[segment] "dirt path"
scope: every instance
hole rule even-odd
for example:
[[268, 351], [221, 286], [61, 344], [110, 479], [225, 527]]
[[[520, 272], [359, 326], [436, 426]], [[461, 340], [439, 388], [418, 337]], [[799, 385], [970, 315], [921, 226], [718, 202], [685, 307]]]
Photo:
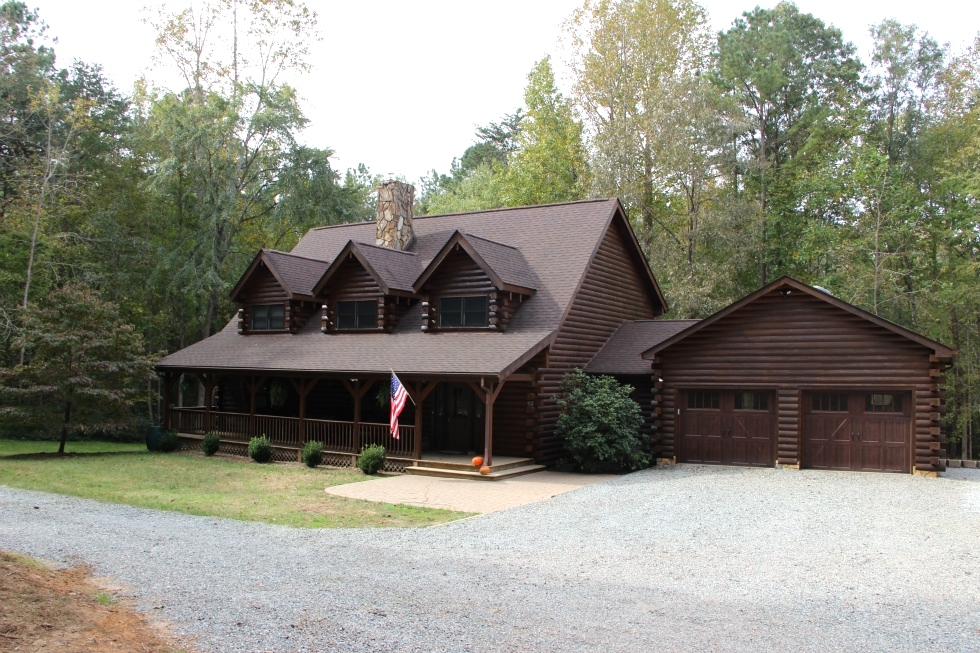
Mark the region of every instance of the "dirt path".
[[192, 653], [194, 649], [178, 642], [94, 583], [89, 568], [82, 566], [54, 571], [31, 559], [0, 552], [0, 652], [89, 653], [118, 653], [123, 652], [156, 653]]

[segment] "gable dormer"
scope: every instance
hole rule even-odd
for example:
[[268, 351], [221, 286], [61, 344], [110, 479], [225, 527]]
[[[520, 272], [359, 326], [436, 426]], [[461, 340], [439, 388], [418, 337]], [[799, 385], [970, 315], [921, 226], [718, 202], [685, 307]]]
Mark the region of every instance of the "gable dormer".
[[321, 330], [325, 333], [369, 331], [391, 332], [416, 297], [411, 285], [422, 269], [417, 254], [352, 241], [348, 242], [315, 286], [314, 293], [324, 299], [321, 309]]
[[256, 256], [231, 293], [231, 299], [239, 304], [238, 319], [238, 334], [263, 333], [296, 333], [316, 311], [317, 304], [312, 291], [314, 284], [322, 275], [327, 266], [326, 262], [293, 255], [273, 250], [262, 249]]
[[414, 284], [415, 292], [421, 296], [423, 311], [422, 331], [483, 329], [504, 332], [521, 303], [535, 293], [535, 282], [526, 261], [519, 249], [456, 230]]

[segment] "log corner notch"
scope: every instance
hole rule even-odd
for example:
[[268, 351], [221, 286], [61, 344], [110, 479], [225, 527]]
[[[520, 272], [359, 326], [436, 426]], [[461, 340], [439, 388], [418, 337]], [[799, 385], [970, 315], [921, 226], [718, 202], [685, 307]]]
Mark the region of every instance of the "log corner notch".
[[945, 370], [952, 365], [952, 358], [931, 354], [929, 358], [929, 383], [925, 386], [919, 386], [915, 393], [915, 437], [913, 474], [921, 476], [935, 477], [945, 469], [943, 461], [947, 454], [945, 447], [947, 440], [945, 433], [947, 422], [945, 418], [946, 408], [945, 401], [947, 392], [942, 388], [946, 380]]

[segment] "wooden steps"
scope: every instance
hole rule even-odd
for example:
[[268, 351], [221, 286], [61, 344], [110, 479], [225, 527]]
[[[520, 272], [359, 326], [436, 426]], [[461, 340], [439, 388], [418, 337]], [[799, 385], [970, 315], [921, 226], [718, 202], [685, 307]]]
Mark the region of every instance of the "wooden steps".
[[490, 473], [485, 475], [479, 473], [479, 470], [467, 461], [437, 460], [420, 460], [405, 469], [406, 474], [450, 478], [454, 478], [491, 481], [514, 477], [535, 472], [544, 469], [543, 465], [535, 464], [532, 458], [503, 458], [499, 464], [492, 464]]

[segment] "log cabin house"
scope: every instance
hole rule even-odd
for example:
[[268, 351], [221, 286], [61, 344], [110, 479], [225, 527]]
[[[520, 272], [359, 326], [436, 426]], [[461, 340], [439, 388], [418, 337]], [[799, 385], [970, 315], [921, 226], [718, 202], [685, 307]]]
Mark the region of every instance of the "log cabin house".
[[[644, 413], [644, 431], [661, 459], [712, 463], [935, 472], [941, 450], [942, 370], [955, 352], [792, 279], [779, 280], [705, 320], [659, 320], [667, 306], [618, 199], [606, 199], [418, 218], [412, 214], [413, 186], [389, 181], [379, 189], [377, 221], [311, 229], [290, 253], [260, 250], [231, 293], [239, 312], [219, 333], [164, 358], [157, 366], [164, 379], [164, 424], [189, 445], [210, 432], [221, 435], [223, 451], [243, 451], [250, 436], [265, 434], [274, 442], [278, 459], [295, 459], [306, 440], [321, 441], [329, 464], [350, 466], [363, 445], [379, 442], [389, 451], [389, 470], [426, 474], [480, 477], [469, 464], [469, 455], [484, 455], [493, 479], [536, 470], [557, 461], [563, 448], [554, 431], [559, 412], [553, 398], [562, 375], [576, 368], [616, 376], [631, 383]], [[391, 371], [398, 373], [410, 396], [398, 441], [390, 437], [386, 402]], [[184, 406], [180, 378], [198, 379], [203, 389], [203, 406]]]

